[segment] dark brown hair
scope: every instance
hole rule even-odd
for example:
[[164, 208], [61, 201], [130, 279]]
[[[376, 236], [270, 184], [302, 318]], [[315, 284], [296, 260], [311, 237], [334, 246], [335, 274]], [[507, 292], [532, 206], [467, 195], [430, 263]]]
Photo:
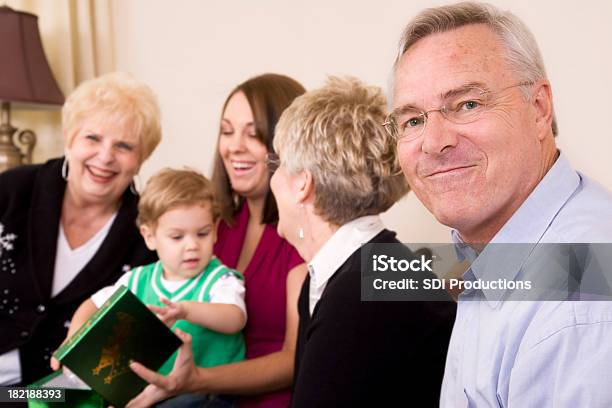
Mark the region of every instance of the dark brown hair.
[[[281, 114], [292, 102], [298, 96], [305, 92], [304, 87], [292, 78], [282, 75], [268, 73], [251, 78], [239, 85], [230, 92], [223, 106], [222, 115], [232, 96], [239, 92], [244, 93], [253, 112], [257, 137], [267, 148], [268, 152], [273, 152], [273, 141], [276, 124]], [[212, 178], [220, 203], [222, 219], [232, 226], [235, 215], [242, 205], [245, 199], [232, 190], [229, 178], [220, 155], [217, 143]], [[262, 217], [262, 222], [266, 224], [278, 222], [278, 209], [272, 192], [269, 190], [266, 194]]]

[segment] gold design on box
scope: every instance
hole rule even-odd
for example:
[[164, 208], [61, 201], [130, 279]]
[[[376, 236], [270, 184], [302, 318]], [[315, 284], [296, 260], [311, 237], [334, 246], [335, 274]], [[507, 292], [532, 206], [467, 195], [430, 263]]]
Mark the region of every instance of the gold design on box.
[[129, 362], [127, 357], [121, 354], [124, 344], [130, 333], [132, 324], [137, 320], [128, 313], [121, 312], [117, 312], [117, 323], [113, 326], [112, 333], [108, 338], [102, 349], [98, 365], [92, 370], [92, 374], [97, 376], [105, 368], [110, 367], [110, 370], [104, 378], [104, 384], [111, 384], [116, 377], [129, 371]]

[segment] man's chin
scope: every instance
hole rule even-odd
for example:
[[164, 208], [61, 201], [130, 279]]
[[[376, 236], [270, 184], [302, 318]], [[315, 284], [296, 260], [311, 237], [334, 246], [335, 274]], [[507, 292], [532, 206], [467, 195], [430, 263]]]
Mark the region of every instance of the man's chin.
[[438, 222], [446, 226], [451, 228], [460, 230], [463, 225], [467, 223], [472, 216], [470, 209], [465, 207], [457, 206], [442, 206], [431, 209], [430, 207], [430, 211], [434, 216]]

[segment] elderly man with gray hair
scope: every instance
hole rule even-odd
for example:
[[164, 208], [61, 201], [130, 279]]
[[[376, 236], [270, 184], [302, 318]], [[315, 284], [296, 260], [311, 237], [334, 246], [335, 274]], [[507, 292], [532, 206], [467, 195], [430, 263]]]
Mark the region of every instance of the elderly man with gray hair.
[[[453, 236], [459, 255], [473, 262], [463, 276], [464, 282], [522, 279], [526, 266], [537, 261], [536, 247], [549, 243], [612, 243], [612, 195], [592, 180], [572, 169], [566, 157], [556, 147], [557, 124], [554, 117], [551, 86], [547, 79], [540, 53], [532, 34], [516, 16], [483, 3], [460, 3], [424, 10], [409, 23], [403, 34], [394, 68], [392, 111], [386, 122], [387, 129], [396, 139], [401, 167], [415, 194], [440, 222], [453, 228]], [[583, 296], [543, 301], [509, 301], [504, 291], [470, 290], [460, 294], [456, 319], [447, 358], [440, 405], [444, 407], [605, 407], [612, 406], [611, 368], [612, 364], [612, 301], [585, 301]], [[523, 243], [517, 255], [507, 256], [504, 263], [485, 262], [495, 244]]]

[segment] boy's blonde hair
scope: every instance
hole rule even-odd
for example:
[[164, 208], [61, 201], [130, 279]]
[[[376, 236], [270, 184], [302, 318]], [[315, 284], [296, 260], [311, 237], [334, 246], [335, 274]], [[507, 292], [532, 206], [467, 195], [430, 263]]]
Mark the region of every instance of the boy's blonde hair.
[[207, 178], [197, 171], [190, 169], [179, 170], [167, 168], [157, 173], [149, 179], [144, 190], [141, 195], [138, 207], [139, 212], [136, 221], [139, 227], [143, 225], [156, 226], [158, 219], [165, 213], [171, 209], [179, 206], [201, 204], [210, 204], [213, 222], [217, 221], [220, 215], [220, 209], [212, 183]]

